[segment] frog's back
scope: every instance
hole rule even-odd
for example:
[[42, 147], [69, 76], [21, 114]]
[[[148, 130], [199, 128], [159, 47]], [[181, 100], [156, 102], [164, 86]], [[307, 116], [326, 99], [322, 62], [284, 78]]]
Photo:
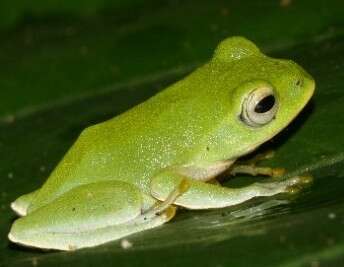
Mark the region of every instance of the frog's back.
[[202, 74], [201, 72], [208, 72], [208, 66], [204, 66], [185, 79], [178, 82], [145, 102], [110, 120], [90, 127], [84, 130], [76, 142], [58, 165], [42, 188], [29, 209], [34, 209], [39, 205], [46, 203], [74, 187], [84, 184], [105, 180], [123, 180], [139, 186], [143, 192], [148, 192], [150, 179], [153, 175], [164, 167], [186, 162], [204, 135], [207, 135], [210, 126], [209, 121], [213, 122], [212, 127], [216, 124], [216, 120], [223, 117], [219, 114], [223, 111], [218, 107], [214, 110], [210, 103], [214, 103], [214, 99], [209, 99], [209, 85], [213, 82], [211, 76]]

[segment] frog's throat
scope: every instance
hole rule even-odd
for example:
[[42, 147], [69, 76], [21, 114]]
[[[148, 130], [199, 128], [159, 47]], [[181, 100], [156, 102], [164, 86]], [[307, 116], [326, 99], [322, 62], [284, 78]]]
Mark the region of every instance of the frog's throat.
[[187, 177], [190, 177], [196, 180], [203, 181], [207, 181], [212, 179], [228, 169], [235, 161], [236, 160], [221, 160], [212, 163], [206, 166], [187, 165], [178, 167], [175, 168], [175, 171], [180, 174]]

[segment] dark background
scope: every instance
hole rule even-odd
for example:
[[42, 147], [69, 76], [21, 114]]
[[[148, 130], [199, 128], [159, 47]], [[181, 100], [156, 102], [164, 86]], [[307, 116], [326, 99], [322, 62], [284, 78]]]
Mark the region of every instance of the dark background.
[[[101, 266], [281, 266], [344, 266], [344, 170], [344, 126], [343, 122], [344, 86], [344, 1], [275, 1], [116, 1], [102, 0], [47, 1], [37, 0], [29, 4], [19, 0], [5, 0], [0, 3], [0, 238], [0, 266]], [[310, 170], [315, 179], [313, 186], [293, 198], [282, 196], [266, 199], [258, 199], [236, 207], [209, 211], [181, 211], [172, 222], [156, 229], [127, 237], [134, 246], [124, 251], [117, 242], [94, 248], [71, 252], [45, 252], [20, 248], [9, 243], [6, 237], [15, 215], [9, 209], [10, 202], [20, 195], [35, 189], [41, 184], [84, 127], [110, 118], [147, 98], [208, 60], [219, 41], [231, 35], [241, 35], [253, 40], [267, 55], [292, 59], [304, 67], [315, 78], [317, 86], [314, 98], [301, 115], [281, 134], [265, 145], [263, 149], [275, 149], [276, 157], [264, 164], [285, 167], [296, 175]], [[249, 177], [237, 177], [235, 181], [248, 182]]]

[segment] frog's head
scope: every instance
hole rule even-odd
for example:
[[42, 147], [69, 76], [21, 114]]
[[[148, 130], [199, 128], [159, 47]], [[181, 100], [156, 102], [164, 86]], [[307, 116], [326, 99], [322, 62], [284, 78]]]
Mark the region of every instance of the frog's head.
[[212, 62], [212, 67], [222, 74], [218, 76], [221, 81], [216, 83], [214, 90], [221, 98], [226, 107], [224, 120], [214, 139], [221, 146], [223, 150], [230, 151], [230, 155], [220, 155], [223, 157], [236, 158], [248, 153], [274, 136], [289, 124], [299, 113], [311, 98], [315, 88], [315, 83], [312, 77], [301, 67], [291, 60], [274, 59], [262, 54], [253, 43], [242, 37], [232, 37], [221, 42], [215, 52]]

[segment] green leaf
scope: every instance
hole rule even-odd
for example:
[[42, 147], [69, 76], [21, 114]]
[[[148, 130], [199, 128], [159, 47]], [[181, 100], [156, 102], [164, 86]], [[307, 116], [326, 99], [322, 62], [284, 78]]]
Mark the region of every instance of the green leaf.
[[[344, 260], [344, 137], [344, 116], [342, 107], [344, 102], [344, 24], [342, 16], [343, 1], [292, 1], [287, 5], [288, 1], [239, 1], [170, 1], [165, 3], [150, 2], [130, 10], [126, 7], [116, 9], [106, 15], [82, 18], [70, 16], [68, 20], [61, 20], [63, 13], [49, 19], [49, 13], [20, 25], [17, 29], [1, 33], [4, 41], [0, 45], [0, 60], [2, 64], [0, 75], [0, 115], [3, 119], [0, 126], [0, 266], [59, 266], [63, 265], [88, 266], [175, 266], [184, 265], [215, 266], [341, 266]], [[270, 56], [293, 59], [311, 73], [318, 85], [312, 102], [288, 128], [262, 148], [276, 150], [276, 157], [265, 164], [286, 167], [293, 174], [311, 172], [315, 179], [314, 184], [299, 195], [292, 198], [283, 196], [255, 200], [235, 207], [208, 211], [180, 211], [174, 220], [158, 228], [127, 237], [133, 246], [125, 251], [117, 241], [99, 247], [72, 252], [47, 252], [21, 248], [9, 243], [6, 236], [15, 217], [8, 206], [15, 198], [40, 186], [84, 127], [112, 117], [143, 101], [172, 82], [177, 80], [210, 57], [216, 43], [229, 35], [243, 35], [254, 41]], [[247, 182], [247, 176], [231, 180], [228, 185], [238, 181]]]

